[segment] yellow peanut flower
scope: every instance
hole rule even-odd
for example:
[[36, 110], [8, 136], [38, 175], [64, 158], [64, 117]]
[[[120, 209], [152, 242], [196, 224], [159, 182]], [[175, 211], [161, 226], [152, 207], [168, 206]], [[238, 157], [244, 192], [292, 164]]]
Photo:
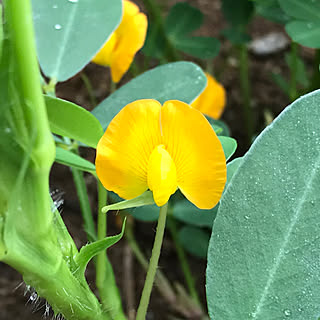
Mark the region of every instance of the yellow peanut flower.
[[171, 195], [179, 188], [186, 198], [201, 209], [210, 209], [217, 204], [221, 196], [226, 180], [226, 160], [221, 144], [213, 129], [203, 115], [198, 111], [185, 103], [175, 100], [165, 102], [163, 106], [157, 101], [146, 99], [133, 102], [124, 107], [111, 122], [97, 146], [96, 167], [97, 175], [106, 189], [113, 191], [125, 199], [131, 199], [140, 195], [149, 189], [153, 192], [154, 201], [159, 207], [167, 203]]
[[123, 15], [122, 20], [119, 26], [112, 34], [106, 43], [92, 60], [94, 63], [105, 66], [109, 66], [111, 69], [111, 74], [113, 82], [117, 83], [128, 70], [133, 60], [136, 53], [143, 45], [145, 40], [148, 24], [146, 15], [140, 12], [138, 6], [131, 2], [126, 0], [123, 0]]
[[224, 87], [218, 82], [210, 74], [206, 73], [207, 81], [207, 85], [203, 92], [199, 96], [191, 105], [198, 110], [203, 113], [215, 119], [219, 119], [224, 109], [226, 102], [226, 93]]

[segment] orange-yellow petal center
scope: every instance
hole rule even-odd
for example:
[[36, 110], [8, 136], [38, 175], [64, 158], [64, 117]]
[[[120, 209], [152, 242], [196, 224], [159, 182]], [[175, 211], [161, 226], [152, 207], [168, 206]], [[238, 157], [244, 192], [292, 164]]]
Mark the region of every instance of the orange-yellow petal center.
[[176, 191], [177, 187], [177, 178], [176, 167], [174, 162], [170, 155], [166, 150], [164, 145], [157, 145], [152, 152], [149, 159], [148, 169], [147, 176], [147, 181], [149, 189], [153, 192], [154, 201], [158, 206], [162, 206], [167, 203], [171, 195]]

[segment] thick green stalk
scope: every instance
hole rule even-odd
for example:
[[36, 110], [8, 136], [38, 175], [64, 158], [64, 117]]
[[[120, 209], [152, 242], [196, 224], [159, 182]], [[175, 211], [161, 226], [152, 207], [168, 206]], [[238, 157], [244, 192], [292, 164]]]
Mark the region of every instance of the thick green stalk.
[[290, 79], [289, 96], [291, 101], [294, 101], [297, 97], [297, 78], [298, 58], [298, 44], [292, 41], [291, 44], [290, 64]]
[[251, 94], [249, 74], [248, 51], [246, 44], [242, 44], [239, 48], [240, 75], [240, 84], [242, 96], [242, 103], [243, 111], [245, 119], [245, 123], [247, 132], [248, 144], [251, 145], [251, 140], [253, 136], [253, 120], [251, 104]]
[[168, 226], [173, 240], [175, 245], [178, 256], [181, 266], [187, 285], [189, 292], [191, 297], [198, 306], [201, 307], [201, 305], [199, 297], [197, 291], [195, 287], [195, 281], [193, 276], [192, 275], [184, 250], [181, 245], [178, 238], [177, 233], [177, 229], [176, 224], [174, 218], [169, 218], [168, 221]]
[[[73, 261], [72, 250], [68, 253], [68, 257], [64, 256], [54, 220], [49, 193], [49, 172], [54, 159], [54, 144], [49, 127], [46, 111], [40, 85], [40, 73], [36, 57], [30, 0], [5, 0], [6, 30], [5, 64], [1, 60], [1, 77], [8, 77], [7, 81], [0, 84], [7, 87], [8, 101], [2, 101], [8, 108], [2, 121], [7, 124], [10, 131], [8, 138], [0, 140], [2, 144], [14, 143], [12, 150], [3, 150], [0, 163], [3, 159], [12, 160], [4, 167], [0, 167], [4, 171], [8, 182], [14, 182], [9, 186], [0, 184], [3, 189], [8, 189], [10, 193], [5, 202], [6, 208], [2, 234], [6, 247], [6, 251], [2, 260], [18, 270], [22, 275], [27, 284], [34, 286], [38, 294], [43, 297], [49, 302], [56, 313], [60, 313], [67, 319], [86, 320], [92, 318], [100, 320], [109, 320], [108, 316], [103, 313], [99, 303], [85, 281], [75, 277], [70, 260]], [[64, 237], [63, 241], [74, 248], [71, 238]], [[26, 132], [26, 137], [18, 134], [22, 126]]]
[[156, 272], [161, 251], [166, 221], [166, 217], [167, 213], [168, 203], [160, 208], [160, 210], [157, 228], [154, 244], [147, 274], [144, 287], [142, 293], [139, 306], [137, 312], [136, 320], [145, 320], [148, 306], [153, 285]]

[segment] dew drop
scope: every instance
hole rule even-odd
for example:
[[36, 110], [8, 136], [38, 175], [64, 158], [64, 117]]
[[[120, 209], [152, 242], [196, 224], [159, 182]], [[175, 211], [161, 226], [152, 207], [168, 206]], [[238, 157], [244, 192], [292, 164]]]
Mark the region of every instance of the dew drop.
[[62, 28], [63, 27], [59, 24], [55, 24], [54, 28], [57, 30], [61, 30]]
[[52, 6], [53, 9], [57, 9], [58, 7], [56, 4]]
[[289, 309], [285, 309], [284, 311], [284, 315], [287, 317], [291, 316], [291, 311]]
[[77, 3], [79, 1], [77, 0], [67, 0], [72, 3]]
[[7, 129], [6, 127], [4, 131], [6, 132], [4, 133], [10, 133], [11, 132], [11, 128], [7, 127]]

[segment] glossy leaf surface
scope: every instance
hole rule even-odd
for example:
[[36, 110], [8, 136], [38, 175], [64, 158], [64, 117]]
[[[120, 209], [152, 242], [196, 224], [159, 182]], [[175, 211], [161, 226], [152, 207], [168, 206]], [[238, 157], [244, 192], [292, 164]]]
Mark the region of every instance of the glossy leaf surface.
[[53, 97], [45, 96], [45, 99], [50, 126], [52, 132], [59, 135], [68, 137], [81, 142], [91, 147], [95, 148], [99, 140], [103, 134], [102, 128], [98, 120], [89, 112], [83, 108], [71, 102]]

